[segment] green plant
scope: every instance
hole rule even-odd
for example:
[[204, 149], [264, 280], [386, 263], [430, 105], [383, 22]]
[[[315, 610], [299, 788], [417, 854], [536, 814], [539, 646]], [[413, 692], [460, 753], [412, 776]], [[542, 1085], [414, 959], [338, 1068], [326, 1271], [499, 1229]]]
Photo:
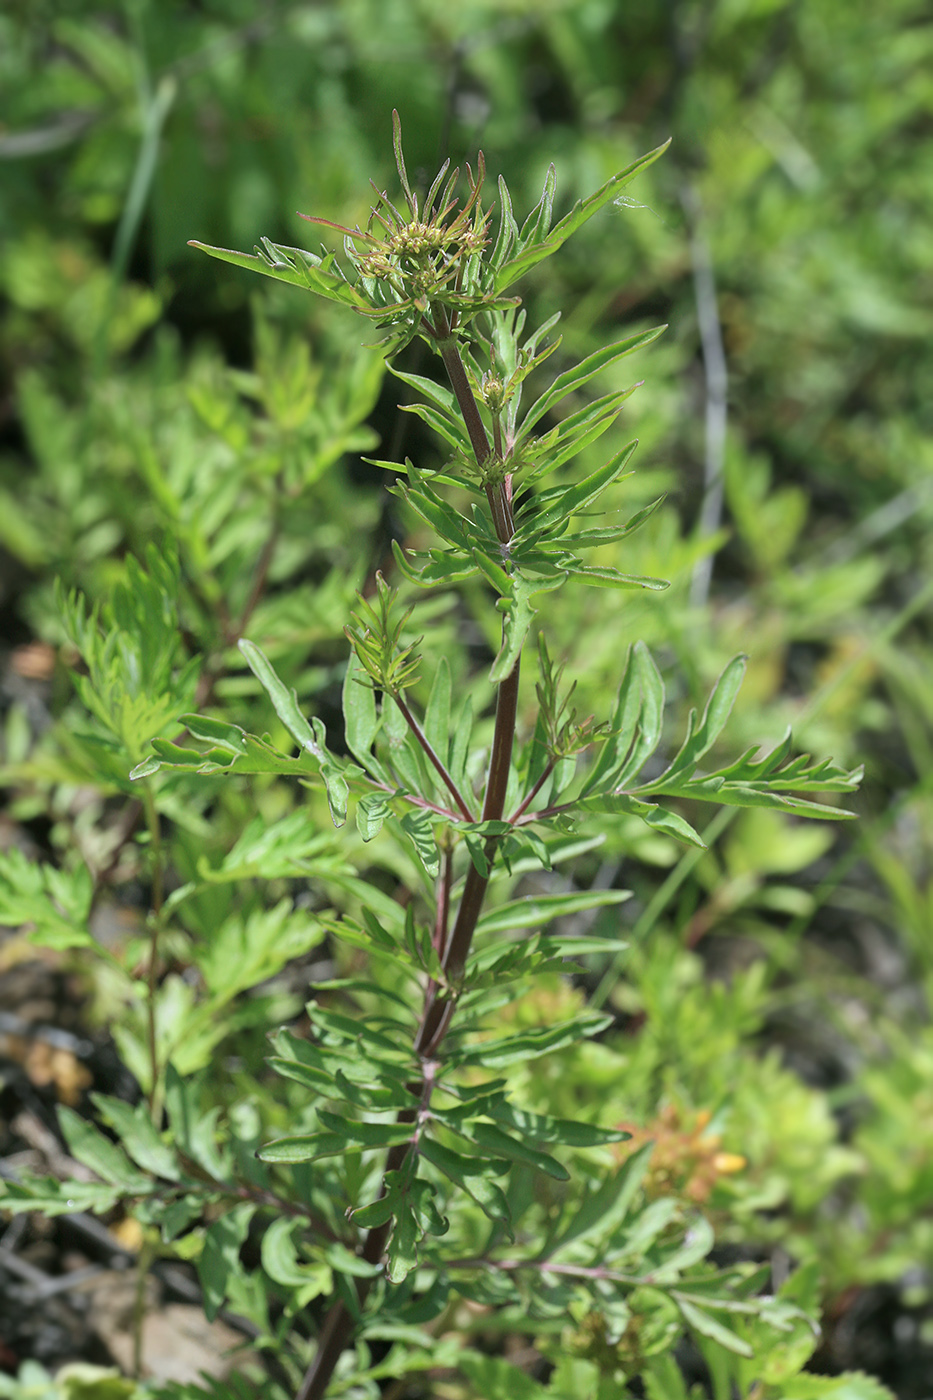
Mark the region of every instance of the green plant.
[[[554, 1110], [559, 1095], [530, 1072], [542, 1057], [576, 1056], [613, 1018], [584, 1007], [563, 979], [577, 960], [617, 957], [624, 939], [544, 930], [555, 918], [615, 907], [628, 896], [617, 888], [523, 894], [522, 877], [583, 855], [599, 838], [576, 833], [581, 818], [626, 819], [703, 850], [684, 810], [703, 802], [827, 819], [850, 815], [821, 797], [854, 789], [859, 773], [792, 755], [789, 736], [771, 752], [701, 769], [724, 730], [745, 670], [741, 657], [728, 665], [673, 756], [659, 763], [665, 700], [661, 674], [643, 642], [630, 646], [611, 715], [580, 718], [547, 645], [547, 598], [564, 585], [653, 590], [665, 585], [602, 561], [654, 512], [648, 504], [623, 523], [593, 524], [596, 502], [627, 476], [634, 442], [582, 475], [568, 471], [616, 421], [630, 387], [585, 400], [581, 390], [655, 339], [656, 329], [607, 346], [561, 372], [521, 413], [524, 383], [558, 347], [555, 316], [530, 333], [511, 286], [620, 193], [664, 148], [635, 162], [552, 226], [555, 175], [549, 171], [539, 204], [519, 228], [503, 181], [494, 238], [481, 160], [461, 209], [447, 162], [422, 199], [408, 183], [397, 117], [394, 141], [403, 208], [379, 194], [367, 229], [344, 229], [346, 262], [265, 241], [255, 255], [205, 250], [361, 313], [384, 332], [388, 360], [417, 337], [441, 358], [450, 386], [395, 367], [418, 401], [408, 405], [444, 442], [449, 461], [433, 474], [399, 462], [393, 491], [418, 523], [417, 548], [393, 547], [402, 587], [377, 574], [346, 625], [352, 652], [343, 683], [344, 744], [336, 744], [253, 639], [238, 649], [272, 707], [274, 733], [251, 733], [229, 718], [190, 713], [198, 672], [178, 641], [184, 589], [174, 545], [130, 564], [107, 613], [90, 612], [76, 595], [59, 599], [64, 630], [86, 669], [78, 690], [96, 731], [77, 737], [80, 759], [115, 790], [141, 792], [153, 906], [142, 939], [109, 967], [130, 1009], [117, 1031], [147, 1103], [94, 1097], [109, 1136], [72, 1111], [60, 1114], [69, 1149], [98, 1179], [61, 1182], [26, 1177], [3, 1188], [7, 1209], [132, 1208], [165, 1248], [196, 1259], [209, 1314], [226, 1304], [248, 1318], [302, 1400], [333, 1393], [376, 1395], [380, 1381], [454, 1365], [481, 1396], [514, 1393], [512, 1369], [471, 1349], [457, 1300], [472, 1300], [500, 1325], [529, 1326], [557, 1367], [547, 1388], [525, 1378], [527, 1394], [569, 1394], [576, 1383], [608, 1396], [636, 1377], [676, 1394], [675, 1344], [686, 1330], [701, 1342], [713, 1376], [766, 1400], [803, 1367], [816, 1342], [814, 1280], [799, 1277], [773, 1298], [761, 1292], [768, 1270], [712, 1265], [712, 1226], [690, 1198], [644, 1191], [652, 1144], [613, 1157], [629, 1133], [592, 1111], [581, 1121]], [[409, 589], [469, 598], [502, 622], [490, 673], [495, 716], [474, 720], [469, 686], [459, 694], [440, 643], [413, 636]], [[53, 946], [93, 948], [85, 868], [33, 870], [9, 853], [2, 865], [4, 913]], [[327, 937], [342, 975], [317, 982], [304, 1035], [294, 1008], [262, 984]], [[205, 850], [204, 807], [249, 776], [260, 812], [225, 850]], [[312, 880], [324, 894], [314, 909], [235, 896], [244, 881]], [[218, 1044], [242, 1034], [247, 1064], [220, 1087], [206, 1072]], [[302, 381], [280, 358], [266, 389], [283, 428]], [[521, 652], [534, 633], [539, 659], [533, 718], [521, 724]], [[360, 849], [379, 837], [397, 894], [356, 870]], [[285, 1084], [276, 1103], [249, 1032], [276, 1023], [270, 1066]], [[275, 812], [276, 779], [309, 789], [308, 806]], [[169, 953], [190, 939], [197, 989], [169, 969]], [[260, 1268], [247, 1268], [240, 1247], [258, 1242]], [[321, 832], [322, 800], [339, 835]], [[200, 748], [167, 737], [181, 725]], [[201, 702], [221, 681], [216, 660]], [[352, 801], [359, 843], [344, 828]], [[512, 1020], [527, 996], [530, 1020]], [[294, 483], [279, 463], [278, 487]]]

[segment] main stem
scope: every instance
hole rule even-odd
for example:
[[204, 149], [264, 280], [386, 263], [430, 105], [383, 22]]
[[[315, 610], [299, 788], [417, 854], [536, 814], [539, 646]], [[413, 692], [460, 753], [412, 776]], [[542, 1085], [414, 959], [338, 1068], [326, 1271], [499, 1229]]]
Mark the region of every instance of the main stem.
[[[520, 658], [507, 678], [498, 686], [495, 725], [482, 813], [483, 822], [503, 819], [516, 723], [520, 667]], [[432, 307], [434, 338], [443, 360], [479, 466], [483, 466], [492, 450], [444, 307]], [[314, 1359], [301, 1383], [295, 1400], [323, 1400], [335, 1369], [352, 1336], [356, 1323], [340, 1299], [331, 1305], [322, 1326]], [[489, 883], [489, 874], [483, 875], [470, 863], [456, 918], [442, 960], [449, 988], [456, 988], [462, 980], [468, 954]], [[456, 1005], [456, 992], [430, 984], [414, 1049], [423, 1060], [434, 1056], [446, 1032]], [[513, 534], [510, 482], [507, 477], [504, 482], [485, 487], [496, 532], [505, 557]], [[376, 1264], [383, 1258], [390, 1232], [390, 1221], [367, 1232], [361, 1255], [367, 1263]], [[399, 1169], [409, 1148], [405, 1143], [388, 1150], [385, 1173]], [[362, 1308], [371, 1286], [372, 1278], [357, 1278], [358, 1305]], [[489, 838], [485, 847], [487, 871], [495, 858], [496, 839]]]

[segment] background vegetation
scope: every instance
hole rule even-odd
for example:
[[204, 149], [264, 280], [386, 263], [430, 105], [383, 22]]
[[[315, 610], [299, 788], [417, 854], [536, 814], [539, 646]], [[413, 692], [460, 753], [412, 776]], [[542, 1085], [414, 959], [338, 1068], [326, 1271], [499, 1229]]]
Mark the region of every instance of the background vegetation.
[[[723, 1258], [766, 1258], [779, 1281], [793, 1263], [814, 1263], [823, 1283], [824, 1333], [811, 1370], [865, 1369], [905, 1400], [927, 1397], [933, 1364], [933, 1038], [928, 1021], [933, 969], [930, 449], [933, 24], [915, 0], [651, 0], [339, 1], [273, 4], [11, 0], [0, 17], [0, 294], [0, 608], [3, 619], [5, 921], [28, 926], [3, 941], [3, 1154], [12, 1172], [38, 1150], [27, 1124], [50, 1126], [55, 1099], [89, 1112], [86, 1091], [145, 1092], [147, 1025], [136, 1021], [117, 971], [88, 974], [70, 933], [40, 928], [41, 954], [29, 940], [31, 875], [40, 857], [62, 872], [55, 896], [67, 929], [86, 921], [125, 967], [142, 958], [151, 816], [126, 773], [171, 716], [145, 709], [160, 669], [173, 668], [187, 704], [261, 730], [275, 722], [233, 642], [251, 636], [332, 728], [340, 707], [347, 608], [410, 528], [365, 457], [434, 452], [415, 417], [394, 412], [401, 393], [351, 318], [193, 254], [186, 239], [249, 249], [261, 234], [283, 244], [306, 243], [295, 209], [353, 224], [368, 217], [368, 180], [392, 188], [389, 112], [401, 112], [410, 170], [485, 155], [507, 178], [516, 208], [531, 209], [553, 159], [562, 209], [671, 134], [671, 153], [522, 288], [534, 323], [563, 310], [564, 349], [576, 357], [665, 320], [671, 328], [639, 363], [646, 382], [625, 412], [640, 447], [628, 504], [667, 503], [624, 548], [625, 569], [673, 579], [666, 595], [566, 591], [547, 602], [553, 648], [572, 658], [580, 713], [603, 713], [627, 643], [647, 639], [687, 711], [738, 649], [751, 657], [733, 738], [772, 745], [790, 721], [803, 749], [866, 766], [857, 826], [807, 826], [766, 810], [715, 819], [707, 855], [614, 821], [572, 879], [636, 892], [630, 903], [601, 913], [594, 929], [632, 939], [623, 970], [596, 959], [576, 983], [554, 978], [552, 1001], [606, 1003], [617, 1023], [605, 1040], [539, 1070], [550, 1112], [599, 1099], [609, 1119], [655, 1139], [654, 1189], [707, 1205]], [[274, 859], [252, 852], [253, 890], [205, 878], [197, 928], [165, 947], [159, 1035], [193, 1072], [223, 1055], [241, 1087], [263, 1072], [260, 1026], [298, 1014], [310, 963], [335, 956], [309, 929], [281, 958]], [[76, 615], [66, 632], [55, 580], [107, 608], [139, 594], [138, 559], [176, 579], [182, 647], [171, 617], [142, 664], [147, 683], [106, 736], [81, 681], [94, 664]], [[256, 814], [266, 826], [304, 809], [294, 792], [272, 781], [258, 793], [229, 784], [182, 789], [163, 809], [174, 879], [204, 878]], [[13, 1282], [3, 1365], [74, 1359], [64, 1328], [39, 1327], [10, 1257], [47, 1269], [61, 1237], [6, 1238], [0, 1264]], [[491, 646], [484, 607], [456, 609], [440, 599], [430, 643], [483, 708]], [[229, 948], [208, 965], [191, 948], [223, 920], [231, 930], [262, 920], [269, 960], [238, 971]], [[283, 1129], [265, 1103], [241, 1138]], [[451, 1380], [449, 1395], [482, 1395], [489, 1379]], [[513, 1015], [532, 1026], [551, 1009], [519, 1003]], [[319, 880], [344, 878], [321, 847]], [[406, 873], [388, 862], [378, 875], [388, 891]]]

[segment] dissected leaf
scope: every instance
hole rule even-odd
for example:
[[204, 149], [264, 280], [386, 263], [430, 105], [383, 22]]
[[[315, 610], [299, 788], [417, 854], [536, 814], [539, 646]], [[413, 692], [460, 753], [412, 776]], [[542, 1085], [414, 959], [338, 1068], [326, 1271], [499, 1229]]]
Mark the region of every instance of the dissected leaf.
[[245, 1202], [234, 1205], [210, 1225], [206, 1233], [202, 1252], [198, 1260], [198, 1274], [203, 1296], [203, 1307], [209, 1321], [213, 1321], [225, 1302], [232, 1277], [244, 1271], [238, 1254], [249, 1229], [250, 1222], [258, 1207], [254, 1202]]
[[69, 1108], [62, 1105], [58, 1111], [60, 1125], [70, 1152], [75, 1159], [91, 1169], [105, 1181], [113, 1184], [130, 1195], [149, 1192], [153, 1185], [151, 1177], [142, 1173], [132, 1164], [123, 1148], [102, 1134], [92, 1123]]
[[536, 264], [552, 254], [581, 226], [608, 203], [619, 195], [628, 183], [657, 159], [667, 148], [669, 141], [637, 160], [609, 180], [593, 194], [577, 203], [567, 216], [545, 234], [542, 226], [535, 226], [529, 233], [525, 247], [518, 243], [518, 250], [499, 268], [495, 282], [496, 290], [501, 292]]

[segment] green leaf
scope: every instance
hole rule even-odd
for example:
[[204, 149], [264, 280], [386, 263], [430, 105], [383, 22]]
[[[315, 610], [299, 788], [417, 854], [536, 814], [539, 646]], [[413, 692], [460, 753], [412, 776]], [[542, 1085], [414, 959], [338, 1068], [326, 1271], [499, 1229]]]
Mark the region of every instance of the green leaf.
[[351, 651], [343, 687], [343, 708], [347, 746], [360, 763], [366, 766], [370, 760], [370, 750], [378, 728], [378, 722], [374, 691], [355, 652]]
[[165, 1205], [159, 1204], [157, 1208], [157, 1221], [163, 1242], [169, 1244], [187, 1232], [191, 1226], [201, 1218], [204, 1210], [204, 1200], [200, 1191], [198, 1195], [181, 1197]]
[[349, 785], [345, 776], [338, 765], [332, 762], [324, 762], [321, 767], [321, 775], [323, 779], [331, 818], [336, 827], [341, 827], [346, 823], [349, 792]]
[[440, 1215], [434, 1201], [436, 1189], [433, 1184], [414, 1175], [416, 1160], [413, 1154], [401, 1169], [387, 1172], [384, 1181], [384, 1193], [378, 1200], [349, 1212], [354, 1225], [368, 1229], [380, 1227], [394, 1216], [396, 1222], [388, 1243], [388, 1275], [392, 1283], [401, 1282], [419, 1263], [418, 1245], [427, 1234], [444, 1235], [449, 1227], [447, 1219]]
[[704, 1215], [696, 1215], [691, 1222], [691, 1227], [675, 1250], [666, 1256], [663, 1263], [651, 1269], [651, 1281], [661, 1284], [661, 1282], [674, 1282], [686, 1269], [706, 1258], [716, 1241], [713, 1231], [713, 1227]]
[[638, 511], [620, 526], [590, 528], [575, 532], [562, 538], [559, 543], [565, 547], [577, 551], [623, 540], [636, 531], [654, 514], [667, 498], [662, 495]]
[[309, 811], [299, 809], [276, 821], [270, 821], [258, 816], [248, 823], [218, 867], [211, 866], [205, 856], [200, 856], [196, 865], [200, 881], [214, 884], [261, 878], [266, 880], [326, 875], [331, 868], [342, 868], [332, 834], [321, 832]]
[[394, 493], [400, 496], [424, 522], [433, 528], [440, 538], [455, 549], [468, 556], [473, 546], [474, 531], [465, 517], [440, 497], [410, 468], [411, 485], [399, 480], [393, 489]]
[[639, 772], [660, 743], [665, 698], [664, 683], [651, 655], [644, 643], [639, 641], [634, 646], [630, 663], [634, 669], [634, 680], [640, 690], [641, 702], [639, 707], [633, 743], [627, 758], [615, 775], [614, 784], [621, 789]]
[[738, 655], [726, 667], [709, 697], [702, 719], [697, 726], [695, 710], [691, 710], [688, 721], [688, 733], [681, 748], [659, 780], [662, 784], [680, 773], [693, 772], [700, 759], [709, 751], [722, 731], [730, 715], [744, 678], [748, 658]]
[[617, 793], [609, 795], [590, 796], [580, 799], [575, 805], [578, 810], [606, 813], [624, 813], [637, 816], [650, 827], [673, 837], [678, 840], [705, 850], [706, 846], [701, 837], [687, 821], [678, 814], [655, 804], [646, 802], [630, 794]]
[[557, 1180], [564, 1181], [570, 1179], [570, 1173], [550, 1155], [536, 1150], [492, 1124], [477, 1120], [473, 1120], [459, 1130], [479, 1147], [498, 1158], [502, 1158], [535, 1168]]
[[[551, 895], [528, 896], [508, 902], [481, 916], [477, 924], [477, 936], [519, 929], [537, 929], [556, 919], [598, 908], [619, 904], [631, 898], [631, 891], [592, 889]], [[568, 940], [568, 946], [573, 946], [572, 940]]]
[[353, 1048], [353, 1054], [362, 1058], [369, 1050], [385, 1072], [390, 1066], [400, 1075], [410, 1074], [415, 1059], [410, 1047], [410, 1026], [383, 1015], [378, 1020], [346, 1014], [310, 1001], [306, 1006], [307, 1016], [322, 1036]]
[[623, 404], [640, 385], [635, 384], [626, 389], [603, 396], [570, 415], [536, 444], [537, 464], [524, 478], [528, 485], [534, 485], [569, 460], [579, 455], [583, 450], [601, 437], [616, 421]]
[[30, 941], [55, 950], [64, 950], [75, 947], [99, 947], [87, 926], [93, 895], [93, 880], [83, 863], [68, 871], [30, 859], [14, 845], [0, 853], [0, 924], [9, 927], [32, 924]]
[[504, 1360], [465, 1351], [458, 1361], [459, 1367], [473, 1384], [473, 1393], [482, 1396], [486, 1400], [553, 1400], [552, 1392], [519, 1368]]
[[357, 803], [356, 812], [356, 821], [358, 830], [363, 841], [367, 842], [377, 836], [390, 812], [388, 796], [381, 793], [373, 793], [362, 796]]
[[895, 1400], [894, 1393], [874, 1378], [860, 1372], [848, 1372], [836, 1377], [801, 1374], [782, 1383], [782, 1400]]
[[88, 1120], [67, 1107], [61, 1105], [58, 1110], [59, 1123], [70, 1153], [78, 1161], [93, 1171], [105, 1181], [118, 1187], [129, 1195], [146, 1194], [155, 1187], [149, 1176], [141, 1174], [131, 1162], [122, 1148], [105, 1136]]
[[637, 440], [633, 440], [601, 467], [575, 485], [559, 492], [553, 503], [546, 505], [531, 517], [535, 530], [563, 521], [584, 510], [596, 500], [613, 482], [627, 475], [626, 468], [637, 446]]
[[296, 691], [287, 689], [260, 648], [246, 639], [241, 639], [238, 646], [251, 669], [266, 691], [279, 718], [302, 750], [318, 760], [332, 819], [336, 827], [342, 826], [346, 820], [349, 788], [343, 769], [327, 752], [324, 726], [318, 718], [313, 719], [313, 729], [302, 713]]
[[446, 757], [450, 735], [451, 679], [449, 663], [446, 656], [442, 655], [438, 660], [424, 717], [423, 729], [426, 738], [434, 751], [443, 761]]
[[322, 1246], [322, 1253], [334, 1271], [346, 1277], [361, 1278], [377, 1278], [383, 1271], [380, 1263], [371, 1264], [338, 1241], [328, 1242]]
[[493, 560], [478, 550], [473, 550], [473, 559], [487, 580], [502, 594], [497, 606], [504, 615], [502, 644], [490, 671], [490, 680], [495, 684], [499, 684], [510, 675], [519, 657], [529, 628], [536, 611], [529, 600], [538, 593], [555, 589], [567, 579], [567, 573], [559, 572], [552, 578], [531, 580], [518, 571], [508, 574]]
[[272, 1221], [263, 1234], [261, 1246], [261, 1259], [264, 1270], [276, 1283], [295, 1291], [292, 1308], [305, 1308], [315, 1297], [332, 1292], [334, 1275], [328, 1264], [320, 1261], [309, 1263], [300, 1260], [294, 1237], [295, 1228], [302, 1228], [301, 1222], [285, 1215]]
[[547, 1245], [548, 1256], [553, 1256], [570, 1244], [591, 1240], [598, 1231], [602, 1240], [607, 1240], [625, 1219], [647, 1170], [654, 1143], [647, 1143], [629, 1157], [617, 1171], [608, 1176], [598, 1188], [588, 1193], [579, 1205], [574, 1205], [568, 1222]]
[[258, 1206], [250, 1202], [234, 1205], [207, 1229], [202, 1252], [198, 1260], [198, 1273], [203, 1295], [203, 1307], [209, 1321], [214, 1321], [226, 1298], [231, 1278], [243, 1272], [239, 1257], [240, 1248], [247, 1237], [250, 1222]]
[[333, 1131], [291, 1136], [276, 1140], [262, 1147], [258, 1154], [261, 1161], [279, 1163], [297, 1163], [343, 1154], [351, 1144], [370, 1149], [382, 1149], [409, 1142], [413, 1131], [411, 1124], [387, 1123], [375, 1123], [347, 1120], [319, 1111], [322, 1121], [332, 1121], [339, 1126]]
[[284, 1077], [289, 1078], [325, 1096], [336, 1097], [336, 1092], [333, 1088], [334, 1076], [333, 1067], [322, 1059], [319, 1065], [281, 1056], [273, 1056], [268, 1059], [268, 1063], [273, 1070]]
[[615, 777], [627, 759], [637, 730], [643, 707], [641, 680], [643, 661], [637, 649], [629, 649], [618, 694], [610, 732], [601, 749], [580, 794], [581, 798], [592, 792], [610, 792], [615, 785]]
[[531, 606], [530, 599], [538, 590], [532, 589], [523, 581], [515, 579], [509, 598], [502, 600], [506, 603], [502, 643], [489, 673], [490, 681], [494, 684], [499, 684], [511, 674], [517, 664], [527, 633], [536, 610]]
[[431, 426], [457, 452], [470, 452], [470, 441], [454, 395], [447, 387], [427, 378], [401, 371], [393, 365], [391, 369], [392, 374], [427, 399], [428, 403], [415, 403], [398, 405], [402, 411], [415, 413]]
[[470, 1196], [488, 1218], [508, 1226], [510, 1214], [507, 1200], [501, 1188], [489, 1179], [491, 1165], [488, 1159], [468, 1157], [445, 1147], [432, 1138], [423, 1136], [420, 1145], [421, 1155]]
[[165, 1069], [165, 1099], [170, 1127], [181, 1151], [217, 1181], [225, 1181], [229, 1163], [219, 1145], [217, 1123], [221, 1110], [217, 1105], [206, 1112], [202, 1110], [200, 1081], [192, 1078], [183, 1078], [170, 1062]]
[[0, 1180], [0, 1209], [9, 1214], [33, 1213], [39, 1211], [50, 1217], [84, 1211], [104, 1213], [114, 1208], [120, 1199], [128, 1194], [140, 1195], [144, 1189], [140, 1183], [131, 1193], [128, 1187], [107, 1182], [66, 1180], [62, 1181], [49, 1177], [39, 1177], [25, 1172], [21, 1181]]
[[468, 692], [463, 699], [457, 718], [450, 746], [450, 754], [449, 771], [454, 783], [469, 803], [470, 793], [466, 771], [473, 726], [473, 716], [472, 697]]
[[463, 426], [462, 420], [458, 420], [429, 404], [414, 403], [398, 405], [401, 411], [417, 415], [440, 437], [452, 448], [454, 453], [464, 453], [470, 450], [469, 438]]
[[435, 837], [431, 814], [422, 808], [414, 808], [403, 815], [399, 824], [411, 843], [418, 859], [428, 877], [434, 879], [438, 874], [440, 866], [439, 851]]
[[515, 245], [519, 235], [519, 230], [514, 215], [510, 192], [504, 178], [500, 175], [498, 181], [500, 200], [500, 212], [499, 227], [496, 243], [489, 258], [489, 266], [499, 272]]
[[373, 1083], [360, 1084], [352, 1081], [339, 1067], [334, 1074], [334, 1085], [340, 1096], [350, 1103], [368, 1112], [398, 1112], [419, 1107], [420, 1099], [405, 1086], [398, 1083], [393, 1083], [385, 1087], [378, 1087]]
[[623, 358], [651, 343], [667, 329], [665, 324], [602, 348], [556, 378], [551, 385], [532, 406], [524, 418], [518, 435], [520, 441], [540, 418], [566, 397], [580, 388], [600, 372], [616, 363]]
[[297, 694], [294, 690], [290, 690], [282, 683], [268, 659], [256, 644], [246, 639], [241, 639], [238, 646], [247, 663], [269, 696], [277, 715], [300, 748], [320, 761], [324, 759], [324, 752], [315, 734], [301, 710]]
[[691, 1400], [682, 1373], [673, 1356], [668, 1353], [647, 1358], [646, 1363], [647, 1368], [643, 1378], [647, 1400]]
[[189, 240], [189, 245], [217, 259], [253, 272], [257, 272], [288, 284], [312, 291], [330, 300], [360, 311], [369, 310], [368, 303], [340, 274], [329, 271], [334, 264], [333, 255], [318, 256], [302, 249], [276, 245], [265, 238], [252, 254], [206, 245], [196, 240]]
[[672, 1290], [670, 1296], [676, 1303], [684, 1319], [693, 1331], [717, 1343], [729, 1352], [744, 1357], [752, 1357], [752, 1347], [732, 1330], [721, 1323], [706, 1310], [698, 1306], [677, 1290]]
[[210, 1012], [215, 1016], [219, 1006], [241, 992], [258, 985], [280, 972], [288, 962], [305, 954], [322, 941], [325, 933], [324, 924], [304, 909], [296, 908], [293, 899], [286, 897], [269, 908], [257, 907], [248, 913], [239, 909], [221, 923], [199, 945], [198, 966], [214, 1002]]
[[749, 808], [759, 807], [772, 809], [812, 819], [831, 820], [854, 819], [858, 814], [847, 809], [792, 796], [783, 790], [779, 781], [773, 785], [767, 780], [753, 784], [745, 784], [734, 782], [724, 783], [719, 775], [711, 775], [707, 778], [678, 783], [665, 789], [670, 794], [707, 801], [713, 801], [719, 805]]
[[626, 1131], [618, 1129], [605, 1129], [588, 1123], [554, 1118], [520, 1109], [504, 1099], [490, 1104], [485, 1111], [489, 1116], [514, 1129], [529, 1139], [554, 1143], [573, 1148], [586, 1148], [628, 1140], [632, 1135]]
[[118, 1133], [122, 1143], [134, 1161], [146, 1171], [170, 1181], [179, 1181], [181, 1174], [176, 1152], [162, 1138], [154, 1126], [147, 1107], [143, 1102], [133, 1105], [112, 1096], [95, 1093], [91, 1097], [102, 1117]]
[[508, 1065], [538, 1058], [543, 1055], [598, 1034], [612, 1022], [612, 1016], [584, 1012], [558, 1026], [533, 1029], [449, 1051], [449, 1063], [463, 1066], [474, 1065], [489, 1069], [497, 1069]]
[[529, 236], [528, 244], [502, 265], [498, 272], [495, 283], [496, 292], [502, 292], [529, 269], [558, 250], [567, 239], [590, 218], [618, 195], [639, 173], [650, 165], [668, 148], [669, 141], [637, 160], [609, 180], [593, 194], [577, 203], [567, 216], [559, 222], [547, 236], [542, 237], [539, 229]]
[[400, 1283], [417, 1267], [419, 1260], [418, 1244], [422, 1236], [413, 1212], [406, 1206], [399, 1209], [387, 1248], [387, 1276], [392, 1283]]
[[669, 581], [655, 577], [624, 574], [614, 568], [597, 566], [578, 565], [574, 570], [574, 578], [586, 584], [599, 587], [609, 587], [623, 589], [640, 588], [652, 591], [664, 591], [670, 586]]
[[149, 776], [160, 768], [204, 774], [236, 771], [239, 775], [268, 773], [299, 777], [317, 778], [320, 773], [320, 763], [303, 751], [297, 758], [286, 756], [265, 740], [247, 733], [235, 725], [207, 719], [201, 716], [186, 714], [179, 717], [194, 738], [213, 745], [204, 753], [156, 738], [151, 741], [157, 756], [138, 765], [129, 773], [132, 780]]
[[554, 198], [556, 190], [556, 167], [552, 164], [548, 167], [540, 199], [526, 218], [519, 235], [522, 244], [541, 241], [550, 230]]

